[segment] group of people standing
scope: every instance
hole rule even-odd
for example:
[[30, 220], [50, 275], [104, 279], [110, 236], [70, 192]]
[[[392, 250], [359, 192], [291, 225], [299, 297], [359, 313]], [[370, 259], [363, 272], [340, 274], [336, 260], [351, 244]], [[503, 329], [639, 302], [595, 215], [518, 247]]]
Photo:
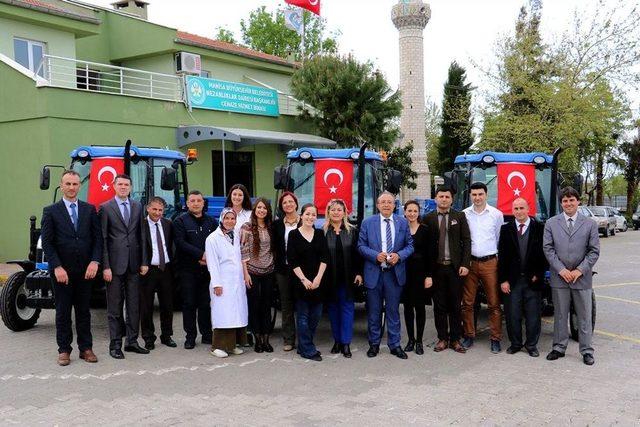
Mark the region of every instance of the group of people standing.
[[[49, 263], [55, 296], [58, 365], [69, 365], [73, 339], [71, 313], [75, 309], [78, 349], [84, 361], [98, 362], [92, 346], [89, 304], [93, 279], [101, 269], [106, 288], [111, 357], [123, 360], [125, 351], [148, 355], [157, 340], [153, 320], [153, 304], [157, 291], [160, 308], [160, 343], [173, 348], [173, 303], [176, 283], [181, 291], [185, 349], [194, 349], [199, 331], [202, 344], [211, 345], [211, 354], [219, 358], [244, 352], [243, 348], [252, 344], [255, 352], [271, 352], [273, 292], [277, 286], [281, 299], [283, 351], [296, 350], [303, 358], [318, 361], [323, 359], [313, 340], [326, 303], [334, 341], [331, 353], [350, 358], [356, 293], [366, 293], [369, 350], [367, 357], [379, 355], [384, 315], [390, 353], [405, 360], [409, 351], [424, 355], [425, 306], [433, 302], [437, 341], [434, 352], [450, 349], [462, 354], [474, 345], [476, 291], [481, 283], [488, 301], [492, 352], [501, 352], [502, 324], [501, 293], [504, 299], [510, 355], [524, 349], [532, 356], [539, 356], [537, 344], [540, 333], [541, 295], [547, 265], [551, 266], [551, 283], [556, 310], [553, 351], [546, 357], [551, 361], [564, 356], [568, 339], [567, 320], [570, 300], [574, 299], [580, 323], [580, 350], [586, 364], [593, 364], [591, 341], [591, 270], [598, 257], [598, 230], [577, 213], [578, 195], [572, 188], [563, 190], [561, 197], [564, 212], [548, 221], [545, 227], [529, 216], [528, 202], [520, 197], [513, 202], [513, 222], [504, 223], [502, 212], [487, 204], [487, 187], [479, 182], [470, 186], [471, 206], [460, 213], [451, 208], [454, 191], [443, 186], [436, 190], [437, 209], [420, 219], [420, 206], [415, 200], [404, 203], [404, 216], [395, 213], [395, 196], [384, 191], [377, 200], [378, 213], [364, 220], [359, 230], [348, 221], [347, 204], [337, 198], [326, 205], [324, 227], [315, 227], [319, 209], [311, 203], [299, 207], [295, 194], [285, 191], [278, 200], [279, 218], [275, 220], [269, 200], [260, 197], [252, 203], [246, 188], [238, 183], [231, 188], [219, 221], [204, 212], [205, 200], [200, 191], [191, 191], [186, 199], [187, 211], [171, 221], [163, 217], [166, 202], [157, 196], [149, 199], [145, 213], [140, 203], [130, 198], [131, 178], [118, 174], [113, 183], [116, 196], [100, 206], [98, 214], [93, 206], [77, 199], [81, 179], [75, 171], [64, 171], [61, 181], [62, 200], [44, 209], [42, 223], [42, 244]], [[402, 348], [399, 304], [403, 303], [408, 343]], [[525, 318], [526, 340], [522, 338], [521, 318]], [[145, 345], [137, 343], [140, 331]]]

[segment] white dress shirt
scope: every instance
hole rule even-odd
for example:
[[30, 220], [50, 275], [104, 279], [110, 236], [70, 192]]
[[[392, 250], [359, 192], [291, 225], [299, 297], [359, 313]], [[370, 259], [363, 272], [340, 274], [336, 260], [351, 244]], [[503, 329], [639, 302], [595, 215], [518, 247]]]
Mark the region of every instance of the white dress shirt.
[[473, 205], [463, 210], [467, 219], [470, 231], [472, 242], [471, 254], [476, 257], [483, 257], [497, 254], [501, 226], [504, 224], [504, 217], [501, 211], [487, 204], [482, 212], [476, 212]]
[[77, 215], [79, 220], [79, 212], [78, 199], [74, 202], [70, 201], [67, 199], [63, 197], [62, 199], [66, 207], [67, 212], [68, 212], [71, 223], [73, 224], [73, 222], [72, 211], [70, 206], [73, 202], [75, 204], [75, 208], [76, 214]]
[[[156, 223], [151, 218], [147, 216], [147, 220], [149, 225], [152, 251], [151, 265], [156, 266], [160, 264], [157, 238], [156, 229]], [[157, 223], [160, 230], [162, 241], [161, 243], [164, 254], [165, 260], [165, 264], [168, 264], [170, 261], [169, 255], [166, 247], [165, 236], [161, 221], [158, 221]]]
[[529, 227], [531, 221], [530, 217], [527, 217], [526, 221], [523, 223], [522, 223], [517, 220], [515, 222], [516, 230], [518, 235], [520, 235], [520, 225], [524, 223], [524, 227], [522, 229], [522, 234], [526, 233], [526, 232]]

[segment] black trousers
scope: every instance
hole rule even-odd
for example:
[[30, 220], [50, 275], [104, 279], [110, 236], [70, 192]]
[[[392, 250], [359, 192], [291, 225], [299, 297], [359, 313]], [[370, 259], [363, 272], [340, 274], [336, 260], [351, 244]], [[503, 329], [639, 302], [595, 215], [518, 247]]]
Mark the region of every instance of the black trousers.
[[505, 316], [508, 336], [512, 346], [519, 348], [523, 348], [522, 325], [523, 316], [525, 321], [526, 339], [523, 346], [528, 349], [532, 349], [536, 347], [541, 333], [541, 323], [542, 295], [541, 291], [532, 289], [528, 284], [526, 279], [516, 281], [511, 287], [511, 293], [506, 295], [504, 301]]
[[72, 320], [72, 307], [75, 312], [76, 327], [78, 350], [82, 352], [88, 349], [92, 349], [91, 318], [90, 313], [90, 303], [92, 288], [92, 281], [88, 281], [84, 279], [84, 273], [72, 274], [68, 271], [69, 279], [69, 284], [65, 285], [57, 282], [52, 271], [51, 274], [52, 285], [55, 294], [56, 324], [56, 339], [59, 353], [70, 353], [72, 349], [71, 345], [73, 341]]
[[[110, 337], [110, 349], [120, 349], [122, 346], [122, 338], [126, 333], [126, 345], [131, 345], [137, 342], [140, 321], [139, 314], [139, 291], [140, 275], [138, 271], [132, 272], [128, 270], [122, 275], [113, 274], [112, 282], [106, 284], [107, 302], [107, 315]], [[123, 308], [126, 307], [126, 316], [123, 316]]]
[[211, 342], [212, 336], [212, 330], [209, 285], [210, 277], [206, 267], [199, 267], [180, 270], [179, 277], [183, 302], [182, 313], [183, 311], [183, 326], [186, 336], [186, 341], [195, 341], [199, 329], [203, 341], [207, 342]]
[[155, 342], [156, 338], [153, 317], [155, 294], [157, 292], [159, 301], [161, 336], [162, 339], [171, 337], [173, 334], [172, 321], [173, 323], [173, 273], [170, 265], [166, 265], [165, 270], [161, 271], [157, 266], [150, 266], [148, 272], [143, 278], [140, 287], [140, 305], [141, 335], [145, 342]]
[[440, 340], [456, 341], [460, 339], [462, 332], [461, 306], [463, 282], [454, 267], [437, 264], [435, 268], [433, 280], [434, 317], [438, 338]]
[[252, 287], [247, 289], [247, 293], [249, 314], [249, 325], [253, 334], [263, 335], [267, 335], [271, 334], [271, 311], [274, 281], [274, 273], [265, 275], [251, 275], [252, 283]]

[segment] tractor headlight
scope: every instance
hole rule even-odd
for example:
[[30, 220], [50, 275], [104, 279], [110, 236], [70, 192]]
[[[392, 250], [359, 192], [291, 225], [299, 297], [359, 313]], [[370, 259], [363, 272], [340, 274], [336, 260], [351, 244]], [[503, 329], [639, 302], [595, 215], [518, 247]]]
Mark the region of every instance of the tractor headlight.
[[308, 151], [302, 151], [299, 155], [300, 158], [304, 160], [307, 160], [311, 158], [312, 157], [310, 152]]

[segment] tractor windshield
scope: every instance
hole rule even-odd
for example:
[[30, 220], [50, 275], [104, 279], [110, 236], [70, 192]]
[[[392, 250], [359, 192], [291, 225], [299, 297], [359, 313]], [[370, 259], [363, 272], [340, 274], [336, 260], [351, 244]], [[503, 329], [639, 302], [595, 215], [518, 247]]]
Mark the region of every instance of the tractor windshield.
[[[313, 161], [291, 160], [289, 177], [292, 184], [291, 190], [295, 193], [301, 206], [307, 203], [314, 203], [315, 197], [314, 191], [315, 185], [316, 163]], [[365, 208], [364, 217], [374, 214], [375, 199], [382, 190], [383, 181], [382, 176], [382, 166], [380, 162], [374, 161], [367, 161], [365, 167]], [[357, 162], [353, 162], [353, 183], [352, 181], [353, 212], [349, 212], [351, 220], [357, 216], [358, 184], [358, 166]]]
[[[536, 218], [541, 221], [545, 221], [554, 214], [550, 212], [552, 176], [552, 169], [548, 166], [535, 169], [535, 178]], [[482, 182], [486, 184], [488, 188], [488, 195], [487, 202], [492, 206], [497, 206], [498, 191], [497, 166], [474, 165], [469, 171], [468, 180], [469, 183], [478, 182]], [[457, 192], [455, 199], [455, 205], [459, 208], [464, 208], [470, 205], [469, 194], [468, 190]], [[466, 178], [465, 175], [466, 169], [457, 169], [455, 176], [459, 189], [464, 189], [468, 188], [465, 182]]]
[[[145, 204], [147, 199], [147, 172], [149, 165], [147, 160], [139, 159], [135, 162], [132, 162], [130, 171], [132, 182], [131, 198]], [[71, 165], [71, 169], [79, 173], [81, 180], [81, 189], [78, 196], [81, 200], [90, 200], [88, 192], [91, 175], [91, 160], [82, 160], [74, 159]]]

